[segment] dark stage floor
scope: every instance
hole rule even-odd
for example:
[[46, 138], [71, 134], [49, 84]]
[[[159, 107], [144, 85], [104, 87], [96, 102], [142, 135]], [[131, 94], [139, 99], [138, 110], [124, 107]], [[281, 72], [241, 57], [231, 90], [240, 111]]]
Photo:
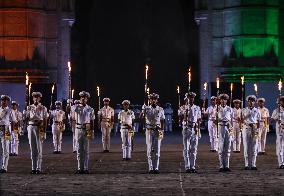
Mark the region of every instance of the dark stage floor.
[[63, 154], [57, 155], [52, 154], [52, 140], [50, 134], [44, 144], [43, 170], [44, 174], [38, 175], [30, 175], [31, 166], [30, 153], [26, 135], [24, 136], [20, 144], [20, 156], [16, 157], [10, 157], [8, 173], [0, 175], [1, 181], [1, 195], [70, 195], [72, 194], [77, 195], [81, 194], [88, 195], [284, 195], [284, 170], [277, 169], [277, 158], [275, 154], [275, 136], [272, 132], [268, 137], [267, 155], [259, 156], [257, 161], [258, 171], [247, 171], [243, 170], [244, 165], [243, 154], [232, 154], [231, 169], [232, 173], [218, 173], [218, 161], [217, 154], [209, 152], [209, 143], [207, 135], [204, 133], [199, 146], [197, 163], [199, 174], [185, 174], [183, 164], [181, 135], [177, 134], [172, 134], [166, 135], [162, 145], [160, 175], [151, 175], [147, 174], [147, 165], [145, 140], [143, 134], [136, 135], [135, 151], [131, 162], [121, 162], [121, 152], [120, 135], [112, 136], [111, 153], [107, 154], [101, 153], [102, 150], [99, 133], [91, 145], [90, 164], [90, 175], [75, 175], [74, 172], [77, 164], [76, 155], [72, 153], [71, 136], [66, 135], [63, 139]]

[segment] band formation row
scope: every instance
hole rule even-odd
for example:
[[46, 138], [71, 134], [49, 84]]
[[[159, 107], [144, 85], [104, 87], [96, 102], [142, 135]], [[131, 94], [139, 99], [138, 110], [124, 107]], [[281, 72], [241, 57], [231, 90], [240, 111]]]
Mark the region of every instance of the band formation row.
[[[265, 149], [266, 135], [269, 130], [269, 123], [271, 118], [276, 124], [276, 154], [278, 158], [278, 164], [280, 169], [284, 169], [284, 96], [279, 97], [278, 102], [278, 108], [275, 109], [270, 117], [268, 109], [264, 107], [265, 99], [261, 98], [257, 99], [254, 95], [247, 96], [246, 101], [248, 102], [247, 107], [243, 108], [240, 100], [233, 100], [234, 105], [233, 109], [226, 104], [229, 98], [228, 94], [222, 94], [218, 97], [211, 96], [211, 105], [206, 109], [198, 106], [194, 104], [196, 93], [190, 92], [185, 94], [184, 103], [178, 110], [179, 122], [182, 128], [183, 142], [183, 154], [186, 173], [197, 173], [195, 166], [197, 155], [198, 141], [201, 137], [200, 126], [202, 119], [208, 118], [208, 130], [210, 138], [211, 148], [211, 152], [218, 152], [220, 168], [219, 172], [227, 172], [231, 171], [229, 166], [232, 144], [234, 153], [239, 153], [241, 144], [243, 141], [245, 166], [244, 169], [249, 170], [257, 170], [256, 163], [257, 155], [265, 154]], [[7, 173], [9, 155], [18, 156], [19, 136], [27, 130], [30, 147], [32, 164], [32, 174], [37, 174], [41, 173], [42, 165], [42, 144], [46, 137], [46, 131], [48, 124], [51, 124], [53, 137], [54, 151], [57, 154], [61, 152], [61, 147], [62, 133], [65, 129], [66, 120], [68, 121], [73, 133], [73, 152], [77, 154], [78, 167], [76, 171], [77, 174], [85, 174], [89, 173], [88, 169], [89, 157], [89, 143], [94, 137], [94, 123], [96, 115], [93, 108], [87, 104], [90, 94], [84, 91], [79, 93], [80, 100], [73, 101], [68, 99], [68, 105], [65, 112], [62, 109], [62, 104], [59, 100], [55, 102], [56, 109], [48, 111], [46, 107], [41, 104], [42, 93], [38, 92], [32, 92], [33, 104], [26, 107], [22, 114], [18, 109], [18, 105], [14, 100], [9, 108], [10, 97], [6, 95], [1, 95], [0, 120], [0, 134], [2, 145], [2, 164], [1, 173]], [[158, 105], [159, 94], [151, 93], [148, 98], [150, 101], [142, 106], [142, 111], [139, 118], [143, 120], [145, 130], [147, 150], [148, 168], [149, 173], [159, 174], [159, 166], [161, 142], [164, 136], [165, 122], [165, 116], [164, 109]], [[133, 111], [129, 109], [130, 101], [125, 99], [122, 103], [123, 109], [118, 113], [122, 143], [122, 156], [124, 161], [131, 161], [131, 156], [133, 144], [135, 115]], [[102, 133], [103, 152], [107, 153], [110, 149], [110, 135], [114, 122], [114, 110], [109, 106], [110, 98], [103, 98], [104, 106], [97, 112], [98, 120], [98, 124]]]

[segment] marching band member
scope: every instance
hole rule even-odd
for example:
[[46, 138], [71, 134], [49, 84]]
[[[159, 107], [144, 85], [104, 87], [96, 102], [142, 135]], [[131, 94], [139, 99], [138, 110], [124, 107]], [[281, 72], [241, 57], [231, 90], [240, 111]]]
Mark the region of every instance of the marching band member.
[[123, 160], [126, 161], [131, 160], [131, 147], [132, 141], [134, 134], [133, 125], [135, 117], [134, 113], [133, 111], [129, 109], [130, 102], [129, 100], [125, 100], [122, 102], [123, 108], [124, 109], [120, 111], [118, 115], [118, 121], [119, 119], [121, 130], [120, 128], [122, 142]]
[[14, 125], [14, 129], [11, 129], [11, 143], [10, 156], [18, 156], [19, 140], [19, 135], [23, 135], [22, 124], [23, 126], [23, 116], [21, 112], [17, 110], [19, 105], [16, 101], [12, 101], [12, 115], [13, 115], [15, 120]]
[[241, 133], [242, 129], [241, 124], [241, 105], [242, 101], [238, 99], [234, 99], [236, 100], [233, 100], [234, 108], [232, 108], [233, 116], [233, 152], [236, 153], [240, 153], [241, 141]]
[[258, 155], [263, 155], [265, 154], [265, 150], [266, 140], [267, 132], [269, 132], [269, 118], [270, 116], [269, 111], [265, 106], [264, 108], [265, 99], [263, 98], [258, 98], [257, 101], [258, 108], [261, 114], [260, 126], [259, 133], [258, 150]]

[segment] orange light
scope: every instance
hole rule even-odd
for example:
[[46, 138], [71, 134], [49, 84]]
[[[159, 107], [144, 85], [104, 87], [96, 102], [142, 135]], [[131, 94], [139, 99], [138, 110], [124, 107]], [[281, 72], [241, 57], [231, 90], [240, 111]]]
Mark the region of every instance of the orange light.
[[71, 93], [71, 97], [73, 100], [74, 96], [74, 89], [72, 89]]
[[241, 84], [244, 85], [244, 83], [245, 77], [243, 75], [241, 78]]
[[177, 86], [177, 93], [180, 94], [180, 88], [181, 87]]
[[100, 94], [100, 88], [101, 87], [97, 86], [97, 95], [99, 98]]
[[52, 90], [52, 95], [54, 92], [54, 85], [53, 83]]
[[188, 76], [188, 81], [190, 84], [191, 80], [191, 67], [189, 67]]
[[145, 70], [146, 68], [145, 77], [147, 81], [148, 78], [148, 73], [149, 67], [146, 63]]
[[230, 87], [231, 93], [233, 90], [233, 82], [232, 84], [231, 82]]
[[29, 77], [27, 71], [26, 73], [26, 86], [30, 85], [29, 84]]
[[206, 92], [208, 84], [206, 81], [204, 84], [204, 89]]
[[282, 80], [280, 79], [278, 83], [278, 89], [281, 93], [282, 87]]
[[68, 66], [69, 74], [71, 71], [71, 63], [72, 62], [68, 61]]
[[216, 79], [216, 84], [218, 90], [220, 86], [220, 81], [218, 76]]

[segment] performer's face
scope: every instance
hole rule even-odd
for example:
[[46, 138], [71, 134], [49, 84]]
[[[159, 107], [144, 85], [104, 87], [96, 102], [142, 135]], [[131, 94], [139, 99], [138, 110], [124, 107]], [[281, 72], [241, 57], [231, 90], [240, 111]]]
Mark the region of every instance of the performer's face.
[[227, 100], [225, 99], [221, 99], [220, 102], [222, 106], [223, 104], [223, 106], [227, 104]]
[[264, 108], [264, 102], [262, 101], [258, 101], [258, 106], [262, 108], [263, 106]]
[[152, 105], [156, 105], [158, 101], [157, 99], [149, 99], [150, 104]]
[[196, 99], [194, 97], [190, 97], [189, 99], [189, 103], [192, 104], [194, 103], [194, 99]]
[[56, 107], [56, 109], [61, 109], [61, 105], [57, 104]]
[[249, 107], [253, 107], [255, 102], [251, 99], [248, 100], [248, 105]]
[[234, 107], [238, 109], [239, 107], [240, 109], [240, 103], [239, 102], [235, 102], [234, 105]]
[[128, 110], [129, 108], [129, 104], [123, 104], [123, 106], [124, 110]]
[[34, 96], [33, 98], [33, 102], [37, 105], [41, 100], [42, 99], [38, 96]]
[[281, 100], [280, 103], [281, 106], [284, 107], [284, 100]]
[[2, 99], [4, 100], [1, 100], [1, 105], [3, 108], [8, 106], [8, 102], [10, 102], [6, 99]]
[[17, 110], [17, 104], [13, 104], [12, 107], [13, 110]]
[[109, 101], [104, 101], [104, 106], [107, 106], [105, 107], [109, 106]]
[[84, 96], [80, 98], [80, 103], [84, 105], [86, 105], [88, 100], [88, 98]]
[[211, 102], [212, 105], [216, 105], [216, 99], [212, 99]]

